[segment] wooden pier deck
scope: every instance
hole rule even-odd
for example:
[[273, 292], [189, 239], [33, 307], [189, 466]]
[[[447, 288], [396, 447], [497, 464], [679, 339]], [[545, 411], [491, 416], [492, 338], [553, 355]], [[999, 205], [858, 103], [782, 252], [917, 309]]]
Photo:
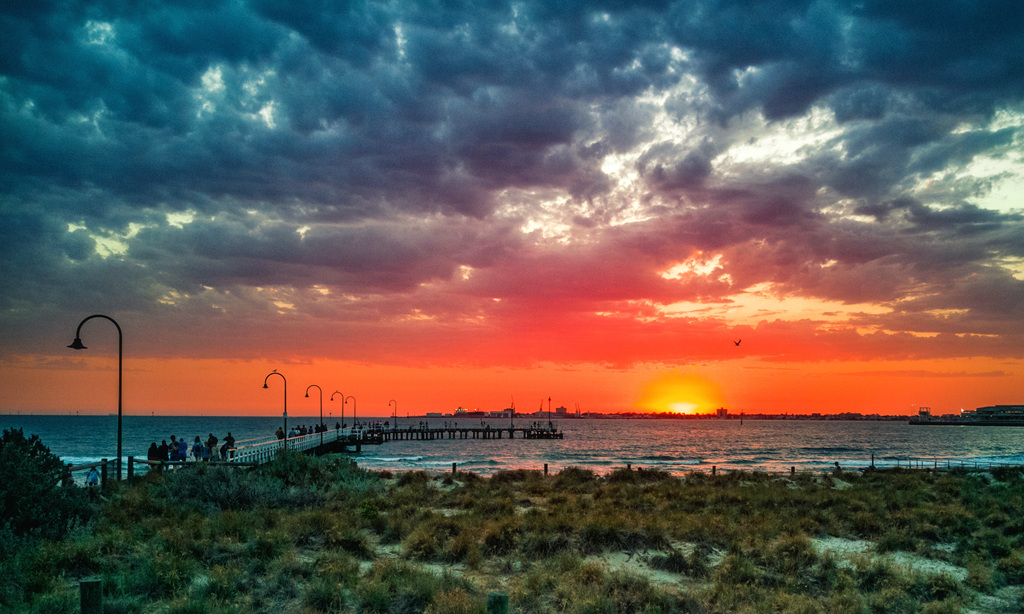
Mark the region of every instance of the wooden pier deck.
[[564, 439], [564, 433], [554, 428], [522, 427], [494, 427], [486, 426], [484, 427], [431, 427], [422, 429], [414, 427], [394, 429], [387, 429], [383, 431], [384, 441], [403, 440], [467, 439], [501, 439], [507, 435], [509, 439], [513, 439], [518, 434], [521, 439]]
[[[426, 441], [446, 439], [477, 440], [511, 439], [516, 438], [541, 440], [564, 439], [564, 433], [555, 427], [492, 427], [487, 425], [483, 427], [428, 427], [382, 428], [372, 427], [356, 429], [332, 429], [324, 432], [290, 437], [286, 439], [262, 438], [238, 441], [235, 448], [229, 450], [229, 458], [211, 461], [241, 467], [259, 465], [273, 460], [279, 451], [286, 448], [316, 455], [331, 453], [360, 452], [363, 446], [402, 441]], [[150, 467], [168, 467], [192, 465], [195, 461], [149, 461], [128, 456], [128, 479], [134, 478], [134, 465], [141, 464]]]
[[539, 440], [564, 439], [564, 432], [554, 427], [490, 427], [424, 427], [411, 426], [402, 428], [333, 429], [322, 433], [316, 433], [287, 438], [287, 445], [284, 440], [250, 440], [238, 443], [227, 462], [262, 464], [270, 460], [286, 445], [290, 449], [317, 454], [353, 451], [360, 452], [362, 447], [400, 441], [425, 441], [445, 439], [484, 440], [515, 438]]

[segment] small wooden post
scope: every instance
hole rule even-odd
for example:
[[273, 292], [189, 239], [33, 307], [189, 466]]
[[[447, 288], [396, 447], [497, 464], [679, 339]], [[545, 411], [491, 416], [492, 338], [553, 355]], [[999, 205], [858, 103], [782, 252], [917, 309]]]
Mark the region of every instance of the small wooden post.
[[457, 473], [457, 468], [456, 470], [457, 464], [458, 463], [454, 462], [452, 464], [452, 473], [453, 475]]
[[503, 593], [489, 593], [487, 597], [487, 614], [509, 614], [509, 599], [507, 594]]
[[712, 475], [715, 476], [716, 474], [716, 466], [712, 466]]
[[80, 580], [80, 602], [81, 614], [102, 614], [103, 610], [102, 580], [99, 578], [88, 578]]
[[107, 478], [108, 464], [108, 459], [104, 458], [101, 459], [102, 463], [101, 470], [101, 490], [105, 491], [106, 489]]
[[795, 475], [795, 466], [791, 466], [791, 475]]
[[548, 474], [548, 463], [545, 463], [544, 466], [544, 475], [547, 476]]
[[128, 456], [127, 471], [127, 480], [130, 484], [133, 480], [134, 476], [134, 456]]
[[875, 464], [874, 461], [874, 453], [871, 453], [871, 466], [873, 469]]
[[626, 469], [628, 470], [626, 471], [632, 471], [631, 464], [627, 463]]

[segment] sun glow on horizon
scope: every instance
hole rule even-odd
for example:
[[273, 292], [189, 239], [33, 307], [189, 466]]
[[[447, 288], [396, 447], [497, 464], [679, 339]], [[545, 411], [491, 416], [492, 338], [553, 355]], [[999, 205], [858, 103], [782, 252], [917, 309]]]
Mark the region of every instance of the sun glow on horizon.
[[640, 410], [655, 413], [671, 412], [681, 414], [709, 413], [724, 404], [722, 395], [718, 386], [703, 376], [692, 374], [671, 373], [660, 376], [646, 385], [635, 405]]

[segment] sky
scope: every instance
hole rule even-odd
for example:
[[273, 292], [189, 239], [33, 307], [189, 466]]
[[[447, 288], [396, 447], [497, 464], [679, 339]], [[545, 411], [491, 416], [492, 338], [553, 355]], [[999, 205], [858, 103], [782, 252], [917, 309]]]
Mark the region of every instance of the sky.
[[523, 412], [559, 405], [585, 412], [635, 411], [911, 414], [924, 405], [939, 413], [1024, 401], [1024, 14], [1016, 0], [923, 2], [530, 0], [515, 2], [189, 0], [130, 3], [93, 0], [0, 4], [0, 412], [115, 412], [118, 332], [109, 321], [94, 318], [82, 326], [83, 352], [67, 349], [81, 320], [96, 313], [112, 317], [123, 331], [125, 413], [266, 414], [314, 415], [339, 412], [341, 391], [367, 416], [514, 407]]

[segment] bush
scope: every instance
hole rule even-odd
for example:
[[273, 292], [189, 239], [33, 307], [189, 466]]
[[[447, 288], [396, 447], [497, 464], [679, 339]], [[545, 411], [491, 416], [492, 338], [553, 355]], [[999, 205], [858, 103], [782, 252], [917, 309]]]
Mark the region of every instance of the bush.
[[[311, 489], [291, 486], [296, 480], [296, 476], [284, 477], [293, 469], [287, 460], [282, 463], [286, 466], [275, 469], [276, 461], [268, 465], [271, 469], [265, 474], [219, 464], [199, 463], [174, 472], [165, 473], [162, 480], [158, 480], [150, 486], [157, 498], [191, 505], [200, 511], [208, 513], [217, 510], [249, 510], [260, 508], [302, 509], [322, 505], [325, 500], [324, 494]], [[289, 459], [291, 453], [281, 456]]]
[[93, 516], [95, 509], [85, 489], [61, 484], [64, 467], [62, 461], [49, 450], [35, 434], [27, 439], [21, 429], [5, 429], [0, 440], [0, 531], [10, 531], [14, 536], [59, 539], [77, 526], [84, 524]]

